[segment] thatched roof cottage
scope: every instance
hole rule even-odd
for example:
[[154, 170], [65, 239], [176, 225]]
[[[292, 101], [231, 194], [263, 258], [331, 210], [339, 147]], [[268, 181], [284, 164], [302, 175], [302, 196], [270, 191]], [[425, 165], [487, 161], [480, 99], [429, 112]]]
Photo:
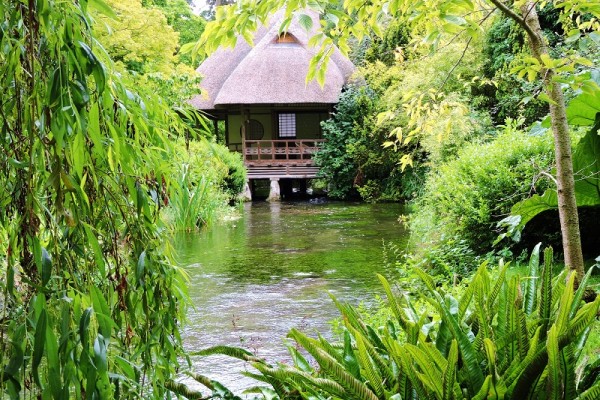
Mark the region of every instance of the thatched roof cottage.
[[[240, 37], [234, 49], [221, 48], [205, 60], [197, 70], [204, 77], [201, 84], [202, 94], [192, 99], [191, 103], [215, 121], [224, 120], [226, 127], [226, 142], [231, 151], [241, 151], [248, 169], [250, 179], [270, 179], [277, 184], [278, 179], [305, 178], [314, 178], [317, 170], [312, 161], [312, 154], [322, 140], [320, 123], [328, 118], [332, 108], [337, 102], [343, 86], [354, 70], [353, 64], [336, 48], [327, 69], [324, 88], [315, 81], [306, 83], [309, 64], [317, 49], [308, 46], [309, 38], [315, 33], [302, 28], [296, 15], [285, 34], [278, 35], [283, 16], [281, 12], [271, 17], [269, 26], [260, 28], [256, 33], [253, 48]], [[313, 20], [313, 26], [319, 26], [318, 15], [307, 13]]]

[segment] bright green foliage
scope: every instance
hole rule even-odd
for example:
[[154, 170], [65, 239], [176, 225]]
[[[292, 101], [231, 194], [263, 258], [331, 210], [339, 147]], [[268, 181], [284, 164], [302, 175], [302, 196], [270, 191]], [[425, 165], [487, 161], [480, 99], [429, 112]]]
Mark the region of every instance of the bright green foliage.
[[[576, 176], [575, 188], [577, 203], [578, 207], [600, 207], [600, 135], [597, 133], [600, 128], [600, 114], [597, 114], [595, 123], [574, 149], [573, 160], [573, 165]], [[541, 213], [548, 210], [556, 210], [558, 207], [558, 201], [556, 188], [548, 188], [541, 196], [537, 194], [514, 205], [510, 214], [520, 217], [516, 221], [520, 230], [536, 216]], [[579, 100], [572, 109], [580, 113], [579, 104]], [[594, 103], [590, 102], [585, 106], [590, 107], [594, 107]], [[596, 91], [600, 94], [600, 88], [596, 87]], [[600, 105], [599, 101], [596, 106]]]
[[[124, 75], [124, 79], [132, 86], [150, 95], [157, 94], [171, 105], [182, 106], [199, 91], [199, 77], [188, 64], [180, 62], [177, 52], [180, 46], [181, 35], [176, 31], [176, 26], [183, 29], [184, 23], [195, 24], [196, 19], [186, 19], [191, 12], [187, 4], [166, 2], [164, 8], [152, 7], [144, 7], [140, 0], [127, 1], [107, 0], [108, 5], [114, 10], [115, 16], [108, 16], [100, 13], [96, 14], [93, 28], [98, 40], [106, 49], [109, 55], [116, 63], [116, 68]], [[194, 40], [198, 38], [203, 27], [202, 23], [198, 21], [198, 32], [196, 37], [188, 30], [194, 29], [188, 26], [185, 39]], [[181, 6], [186, 7], [177, 12]]]
[[179, 34], [167, 23], [167, 19], [160, 9], [143, 7], [140, 0], [133, 0], [125, 2], [114, 0], [107, 0], [107, 4], [111, 7], [117, 17], [113, 17], [98, 14], [95, 19], [94, 30], [98, 39], [104, 46], [114, 61], [123, 63], [128, 70], [140, 72], [157, 71], [167, 71], [172, 68], [179, 40]]
[[202, 226], [207, 225], [223, 211], [227, 203], [235, 201], [238, 194], [242, 192], [246, 179], [246, 172], [240, 155], [229, 151], [226, 147], [205, 139], [191, 141], [187, 143], [181, 138], [174, 146], [174, 156], [172, 161], [176, 176], [168, 190], [168, 206], [165, 211], [167, 218], [176, 230], [194, 230]]
[[356, 194], [356, 188], [360, 193], [362, 198], [366, 200], [376, 200], [384, 198], [393, 199], [399, 198], [399, 194], [394, 192], [399, 185], [399, 172], [396, 166], [396, 154], [390, 151], [382, 149], [380, 145], [386, 133], [373, 129], [375, 110], [377, 99], [374, 91], [365, 86], [358, 86], [350, 85], [342, 94], [333, 117], [322, 124], [323, 136], [326, 141], [315, 157], [315, 161], [320, 167], [320, 174], [329, 184], [329, 196], [336, 198], [346, 198]]
[[[387, 52], [379, 48], [388, 42], [374, 42], [367, 52], [369, 61], [355, 73], [355, 81], [366, 81], [363, 85], [351, 84], [342, 95], [333, 118], [323, 125], [324, 137], [328, 140], [316, 158], [330, 187], [329, 194], [335, 197], [345, 197], [356, 191], [366, 201], [412, 199], [420, 192], [424, 181], [423, 175], [428, 167], [435, 167], [442, 161], [454, 157], [460, 147], [484, 130], [486, 118], [470, 112], [468, 97], [471, 86], [479, 86], [479, 82], [472, 83], [474, 65], [480, 64], [479, 47], [473, 44], [464, 56], [464, 63], [455, 68], [455, 75], [447, 75], [459, 58], [463, 43], [456, 43], [434, 55], [425, 57], [419, 55], [406, 59], [400, 56], [402, 48], [398, 50], [397, 60], [389, 60]], [[403, 28], [397, 24], [391, 24], [385, 35], [398, 46], [406, 43]], [[412, 168], [408, 168], [402, 153], [411, 153]], [[389, 116], [381, 112], [392, 110]]]
[[161, 233], [165, 231], [160, 221], [161, 202], [157, 196], [169, 182], [171, 144], [176, 135], [184, 135], [186, 127], [175, 113], [155, 96], [140, 97], [125, 87], [109, 66], [98, 59], [103, 50], [91, 34], [88, 7], [111, 15], [104, 1], [21, 1], [5, 0], [0, 3], [0, 86], [3, 95], [0, 110], [0, 274], [0, 397], [14, 399], [30, 398], [59, 399], [166, 398], [169, 394], [164, 385], [175, 374], [182, 353], [179, 327], [185, 302], [185, 276], [172, 264]]
[[[550, 169], [553, 163], [552, 142], [548, 136], [537, 136], [527, 135], [509, 123], [504, 132], [496, 137], [492, 142], [483, 144], [475, 143], [467, 146], [461, 151], [456, 159], [443, 164], [428, 177], [424, 194], [418, 201], [415, 213], [412, 218], [411, 226], [413, 233], [430, 247], [426, 252], [442, 245], [441, 256], [446, 252], [448, 247], [454, 247], [458, 244], [479, 254], [484, 254], [491, 250], [497, 234], [494, 230], [495, 225], [509, 213], [513, 204], [529, 196], [532, 191], [542, 192], [553, 183], [547, 179], [537, 179], [539, 174]], [[434, 258], [429, 260], [427, 268], [434, 268], [439, 272], [440, 266]]]
[[[335, 302], [344, 318], [345, 330], [343, 343], [331, 343], [320, 337], [315, 339], [293, 329], [288, 336], [297, 343], [289, 346], [294, 365], [269, 365], [238, 349], [222, 347], [208, 350], [200, 354], [221, 353], [249, 361], [261, 374], [247, 374], [270, 386], [274, 399], [441, 399], [590, 399], [600, 388], [597, 363], [593, 360], [580, 360], [581, 353], [600, 306], [600, 297], [586, 305], [582, 300], [590, 274], [585, 276], [578, 289], [574, 289], [574, 274], [561, 274], [552, 280], [552, 250], [544, 251], [544, 266], [539, 267], [539, 245], [531, 256], [530, 268], [526, 276], [507, 277], [508, 264], [500, 266], [496, 274], [491, 275], [486, 264], [481, 265], [459, 299], [438, 289], [425, 271], [416, 269], [424, 287], [423, 295], [435, 311], [419, 312], [407, 296], [395, 293], [384, 278], [380, 277], [395, 318], [382, 326], [369, 326], [352, 306]], [[297, 347], [309, 353], [319, 366], [308, 363]], [[256, 387], [249, 393], [261, 393]], [[577, 368], [585, 374], [576, 375]]]
[[[518, 78], [510, 72], [513, 66], [528, 54], [526, 38], [523, 30], [511, 19], [505, 16], [498, 16], [485, 35], [485, 47], [486, 61], [484, 67], [485, 76], [496, 83], [496, 87], [488, 86], [478, 93], [480, 106], [490, 109], [490, 113], [495, 123], [500, 125], [507, 118], [523, 117], [526, 125], [530, 124], [545, 117], [548, 112], [548, 105], [545, 101], [529, 94], [541, 92], [542, 88], [540, 82], [529, 82]], [[556, 47], [559, 43], [563, 29], [559, 20], [559, 12], [550, 3], [538, 11], [540, 23], [552, 52], [556, 56], [560, 56], [560, 52], [567, 49]]]
[[[206, 23], [205, 19], [193, 13], [191, 8], [186, 0], [156, 0], [153, 4], [157, 7], [164, 13], [167, 19], [167, 23], [179, 34], [179, 46], [189, 43], [197, 41], [200, 37], [204, 29]], [[201, 60], [197, 59], [192, 64], [192, 57], [188, 54], [178, 56], [181, 62], [196, 68]]]
[[381, 61], [388, 66], [392, 66], [398, 62], [407, 58], [406, 51], [405, 49], [410, 41], [410, 35], [407, 29], [406, 25], [402, 24], [397, 21], [392, 21], [386, 29], [383, 37], [374, 39], [365, 55], [365, 61], [372, 63], [377, 61]]

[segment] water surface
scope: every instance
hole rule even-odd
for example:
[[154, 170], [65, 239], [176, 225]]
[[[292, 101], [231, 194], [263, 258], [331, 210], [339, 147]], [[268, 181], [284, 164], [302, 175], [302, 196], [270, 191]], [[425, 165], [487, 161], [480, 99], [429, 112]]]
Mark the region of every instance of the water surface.
[[[405, 246], [406, 233], [397, 220], [403, 209], [398, 204], [382, 204], [376, 205], [332, 202], [324, 204], [259, 202], [246, 204], [240, 219], [214, 226], [204, 232], [178, 236], [175, 241], [180, 263], [185, 266], [190, 276], [190, 294], [194, 307], [189, 312], [187, 325], [183, 332], [185, 348], [192, 351], [220, 344], [245, 347], [273, 363], [277, 361], [289, 362], [284, 342], [285, 335], [294, 326], [308, 333], [320, 332], [331, 338], [329, 321], [339, 316], [328, 294], [332, 294], [341, 300], [356, 304], [362, 301], [373, 304], [376, 294], [382, 293], [375, 273], [393, 278], [396, 272], [383, 262], [383, 241]], [[244, 365], [227, 358], [214, 357], [193, 357], [194, 370], [215, 379], [238, 391], [252, 384], [251, 380], [241, 378], [239, 373]]]

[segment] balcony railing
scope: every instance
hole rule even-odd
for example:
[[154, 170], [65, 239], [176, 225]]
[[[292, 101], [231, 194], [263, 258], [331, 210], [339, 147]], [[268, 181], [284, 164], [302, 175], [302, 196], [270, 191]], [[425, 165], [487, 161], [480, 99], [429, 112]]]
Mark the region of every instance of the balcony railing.
[[321, 139], [308, 139], [298, 140], [294, 139], [292, 140], [245, 140], [243, 148], [244, 159], [246, 163], [265, 163], [272, 162], [295, 163], [304, 163], [311, 164], [313, 155], [324, 141]]

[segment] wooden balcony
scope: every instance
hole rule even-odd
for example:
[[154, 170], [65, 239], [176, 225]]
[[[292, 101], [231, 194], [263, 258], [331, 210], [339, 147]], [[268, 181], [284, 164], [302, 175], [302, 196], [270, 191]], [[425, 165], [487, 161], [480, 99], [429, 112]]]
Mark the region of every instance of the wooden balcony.
[[291, 140], [246, 140], [242, 146], [244, 161], [247, 166], [312, 166], [313, 162], [312, 157], [324, 140], [320, 139], [295, 139]]

